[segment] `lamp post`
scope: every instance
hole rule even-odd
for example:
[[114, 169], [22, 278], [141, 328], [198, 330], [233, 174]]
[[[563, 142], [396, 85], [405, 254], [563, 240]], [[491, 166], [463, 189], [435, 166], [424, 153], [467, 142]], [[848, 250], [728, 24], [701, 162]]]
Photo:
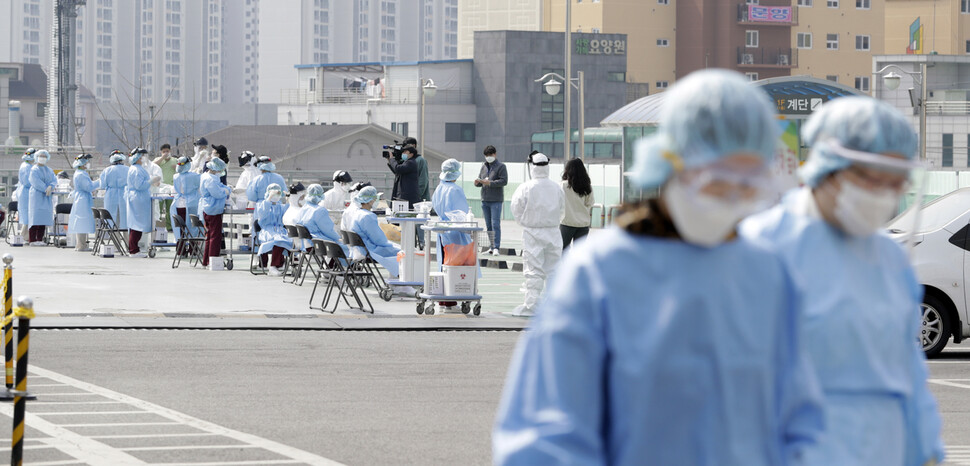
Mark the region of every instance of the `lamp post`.
[[[585, 161], [584, 138], [584, 130], [585, 126], [584, 115], [585, 111], [584, 98], [585, 91], [584, 78], [584, 71], [577, 71], [577, 78], [568, 79], [569, 87], [577, 89], [579, 96], [579, 133], [578, 150], [580, 159]], [[544, 82], [543, 87], [547, 94], [553, 96], [558, 95], [562, 88], [562, 83], [557, 79], [567, 82], [567, 79], [556, 73], [547, 73], [540, 78], [535, 80], [535, 82]], [[570, 148], [571, 144], [569, 118], [568, 109], [564, 117], [564, 157], [567, 161], [570, 157]], [[571, 91], [568, 87], [564, 99], [568, 102]]]
[[425, 98], [430, 97], [432, 98], [436, 95], [437, 87], [431, 79], [421, 79], [421, 91], [420, 134], [420, 154], [424, 156], [425, 134]]
[[[891, 68], [910, 75], [920, 86], [919, 113], [919, 157], [921, 161], [926, 161], [926, 141], [927, 137], [926, 132], [927, 119], [926, 104], [928, 96], [927, 64], [925, 61], [920, 64], [920, 72], [909, 71], [897, 65], [893, 64], [887, 65], [873, 74], [878, 75]], [[889, 90], [895, 90], [899, 87], [901, 80], [901, 76], [891, 72], [882, 77], [885, 87]]]
[[[571, 4], [574, 0], [565, 0], [566, 7], [565, 30], [564, 41], [565, 39], [564, 60], [564, 72], [566, 76], [572, 77], [571, 66]], [[567, 161], [570, 157], [571, 139], [571, 93], [567, 87], [567, 91], [564, 97], [564, 157]], [[582, 114], [583, 110], [581, 109], [580, 124], [582, 128]], [[584, 157], [581, 147], [580, 157]], [[564, 81], [566, 80], [560, 76], [559, 78]], [[582, 129], [579, 136], [582, 138]], [[548, 92], [551, 88], [546, 88]]]

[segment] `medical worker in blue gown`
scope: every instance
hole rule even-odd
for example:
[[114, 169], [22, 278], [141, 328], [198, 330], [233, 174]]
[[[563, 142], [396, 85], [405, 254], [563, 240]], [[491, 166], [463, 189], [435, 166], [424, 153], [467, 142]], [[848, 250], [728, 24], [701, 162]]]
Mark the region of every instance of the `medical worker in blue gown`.
[[131, 150], [130, 161], [131, 165], [128, 169], [125, 191], [126, 211], [126, 217], [129, 233], [129, 253], [131, 258], [145, 258], [149, 255], [140, 249], [140, 244], [143, 234], [152, 232], [152, 206], [150, 188], [150, 176], [145, 165], [151, 160], [146, 156], [147, 150], [140, 147]]
[[29, 197], [30, 187], [29, 174], [35, 160], [36, 148], [28, 148], [22, 157], [22, 162], [19, 168], [18, 175], [17, 193], [18, 197], [18, 222], [21, 226], [21, 236], [28, 239], [29, 219]]
[[54, 213], [52, 194], [57, 185], [57, 177], [51, 168], [47, 166], [50, 156], [49, 152], [45, 150], [38, 150], [35, 154], [35, 163], [30, 169], [28, 178], [30, 186], [29, 195], [29, 223], [30, 227], [28, 230], [30, 246], [45, 246], [44, 240], [46, 228], [53, 225]]
[[[452, 218], [456, 211], [466, 215], [470, 209], [463, 189], [455, 182], [461, 175], [461, 164], [455, 159], [448, 159], [442, 163], [439, 177], [441, 181], [432, 196], [432, 206], [442, 221], [460, 221], [464, 219]], [[437, 246], [438, 257], [445, 258], [442, 247], [450, 244], [465, 245], [472, 243], [470, 234], [457, 231], [439, 233], [439, 240]], [[439, 302], [439, 313], [452, 312], [457, 309], [457, 302], [451, 301]], [[420, 230], [419, 235], [424, 233]]]
[[[314, 239], [320, 239], [330, 241], [341, 244], [340, 236], [337, 232], [333, 221], [328, 210], [323, 204], [325, 197], [325, 192], [321, 184], [312, 184], [307, 188], [306, 193], [305, 204], [300, 211], [300, 215], [297, 219], [297, 224], [306, 227]], [[343, 246], [345, 255], [349, 255], [347, 248]]]
[[247, 199], [251, 202], [257, 203], [265, 200], [265, 193], [268, 186], [272, 184], [276, 184], [282, 187], [287, 186], [284, 178], [275, 172], [276, 167], [269, 156], [260, 156], [256, 162], [256, 167], [261, 172], [256, 178], [251, 181], [246, 190]]
[[[195, 237], [201, 234], [192, 224], [188, 215], [198, 215], [201, 220], [203, 214], [199, 214], [199, 204], [202, 196], [201, 187], [202, 175], [191, 171], [191, 158], [182, 155], [176, 162], [176, 173], [173, 179], [173, 189], [175, 194], [170, 212], [182, 218], [186, 225], [189, 235]], [[180, 238], [181, 231], [175, 229], [176, 239]], [[187, 255], [187, 250], [177, 252]]]
[[804, 329], [802, 333], [824, 394], [826, 429], [818, 443], [806, 452], [810, 464], [849, 465], [918, 465], [942, 460], [941, 422], [936, 403], [927, 386], [927, 369], [919, 341], [922, 289], [901, 246], [882, 232], [883, 226], [895, 213], [907, 185], [918, 140], [907, 119], [890, 105], [868, 97], [844, 97], [825, 104], [806, 123], [801, 135], [812, 150], [800, 173], [806, 186], [789, 193], [779, 206], [744, 221], [742, 235], [778, 248], [804, 294]]
[[70, 214], [67, 234], [76, 236], [75, 250], [80, 252], [88, 251], [88, 235], [95, 233], [95, 223], [92, 209], [93, 205], [93, 199], [92, 192], [100, 188], [100, 180], [92, 180], [88, 172], [90, 161], [93, 157], [89, 154], [81, 154], [76, 157], [72, 165], [76, 169], [73, 179], [74, 188], [70, 196], [73, 201], [72, 209]]
[[267, 272], [270, 276], [281, 276], [282, 272], [278, 269], [283, 266], [285, 258], [293, 244], [289, 238], [281, 219], [289, 206], [282, 202], [282, 185], [274, 183], [267, 186], [264, 195], [265, 199], [257, 204], [254, 213], [254, 219], [259, 222], [260, 229], [258, 236], [261, 265], [266, 266], [272, 255]]
[[101, 187], [104, 191], [104, 207], [110, 214], [117, 227], [123, 230], [128, 229], [127, 222], [127, 209], [125, 197], [125, 191], [127, 180], [129, 167], [125, 165], [126, 156], [120, 151], [116, 150], [111, 153], [109, 160], [110, 165], [103, 170], [100, 175]]
[[[368, 186], [359, 190], [353, 200], [358, 208], [346, 210], [343, 215], [342, 222], [348, 222], [349, 230], [359, 235], [371, 257], [387, 270], [390, 277], [395, 279], [399, 277], [399, 265], [397, 261], [397, 254], [401, 251], [400, 247], [390, 242], [379, 225], [376, 214], [370, 211], [379, 198], [377, 190], [372, 186]], [[400, 286], [392, 285], [395, 293], [414, 296], [416, 290], [409, 286]]]
[[769, 97], [736, 72], [708, 70], [691, 74], [668, 90], [658, 132], [637, 144], [631, 180], [639, 189], [659, 189], [659, 197], [629, 207], [614, 227], [571, 247], [546, 290], [546, 295], [514, 353], [493, 434], [494, 463], [512, 465], [774, 465], [801, 464], [802, 454], [823, 428], [818, 387], [803, 352], [798, 325], [799, 311], [793, 284], [779, 257], [735, 234], [736, 223], [759, 207], [768, 190], [768, 162], [774, 157], [779, 132]]

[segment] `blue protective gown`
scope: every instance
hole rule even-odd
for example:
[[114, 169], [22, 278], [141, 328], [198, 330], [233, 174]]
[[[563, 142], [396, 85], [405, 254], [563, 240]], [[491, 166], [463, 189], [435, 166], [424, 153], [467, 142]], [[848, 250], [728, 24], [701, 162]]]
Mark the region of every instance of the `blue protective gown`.
[[779, 206], [742, 222], [741, 234], [777, 248], [801, 289], [804, 305], [803, 337], [825, 397], [826, 430], [816, 447], [808, 450], [810, 464], [848, 464], [921, 465], [930, 458], [942, 459], [941, 421], [935, 400], [927, 388], [925, 358], [918, 342], [921, 320], [920, 307], [923, 291], [903, 251], [893, 240], [881, 233], [861, 238], [848, 237], [821, 219], [809, 189], [799, 189], [788, 194]]
[[51, 168], [45, 165], [34, 164], [30, 169], [29, 178], [30, 185], [29, 198], [29, 220], [28, 225], [33, 226], [53, 226], [54, 212], [52, 196], [46, 195], [46, 189], [50, 186], [53, 190], [57, 185], [57, 179], [55, 174]]
[[152, 206], [150, 188], [150, 176], [144, 166], [137, 164], [128, 168], [127, 183], [125, 189], [125, 196], [127, 212], [126, 218], [128, 229], [145, 233], [152, 231]]
[[228, 186], [222, 183], [219, 177], [207, 173], [201, 176], [201, 185], [200, 183], [201, 198], [198, 205], [198, 216], [204, 220], [203, 214], [207, 214], [211, 216], [224, 213], [226, 202], [231, 192]]
[[368, 210], [359, 207], [355, 209], [349, 209], [344, 212], [342, 221], [347, 220], [351, 230], [360, 236], [372, 258], [387, 270], [392, 277], [399, 277], [397, 254], [401, 249], [389, 241], [378, 223], [377, 215]]
[[[435, 211], [443, 221], [455, 221], [448, 217], [449, 212], [460, 211], [466, 214], [469, 210], [469, 206], [466, 197], [462, 188], [452, 181], [442, 181], [435, 190], [432, 199], [432, 205]], [[469, 234], [460, 232], [447, 232], [439, 234], [443, 244], [469, 244], [471, 239]]]
[[[178, 214], [176, 208], [186, 208], [186, 215], [199, 215], [199, 204], [202, 196], [201, 189], [201, 174], [188, 171], [188, 172], [174, 174], [173, 185], [175, 195], [169, 212], [174, 215]], [[184, 219], [189, 229], [189, 233], [193, 236], [198, 236], [199, 232], [191, 224], [188, 218]], [[177, 229], [173, 229], [177, 239], [180, 238], [180, 233]]]
[[77, 169], [73, 178], [74, 189], [70, 195], [73, 200], [72, 210], [69, 217], [68, 234], [91, 234], [95, 233], [95, 224], [92, 210], [93, 204], [92, 192], [100, 187], [100, 180], [94, 181], [93, 182], [87, 170]]
[[286, 248], [292, 248], [292, 243], [282, 222], [283, 213], [289, 208], [289, 205], [280, 203], [273, 203], [268, 200], [263, 200], [257, 204], [254, 213], [254, 217], [259, 224], [260, 230], [258, 234], [259, 245], [258, 254], [270, 253], [275, 246]]
[[493, 435], [494, 464], [657, 465], [791, 465], [822, 428], [819, 391], [798, 339], [798, 308], [793, 284], [777, 257], [745, 240], [736, 240], [709, 250], [678, 241], [634, 235], [614, 227], [603, 232], [596, 241], [579, 242], [559, 267], [535, 316], [514, 352]]
[[127, 229], [127, 208], [125, 196], [129, 167], [121, 164], [107, 167], [100, 173], [101, 189], [105, 189], [104, 200], [104, 209], [108, 210], [119, 229]]
[[343, 245], [339, 234], [337, 233], [335, 225], [328, 211], [322, 203], [316, 204], [308, 204], [303, 207], [298, 218], [297, 223], [307, 228], [313, 238], [331, 241], [341, 245], [345, 255], [349, 257], [349, 251], [347, 247]]
[[272, 172], [263, 172], [250, 183], [246, 190], [247, 197], [250, 202], [258, 203], [264, 201], [266, 189], [271, 184], [277, 184], [285, 191], [287, 187], [285, 179], [279, 174]]
[[29, 225], [30, 202], [30, 184], [29, 177], [32, 164], [24, 161], [19, 168], [18, 179], [18, 207], [19, 219], [18, 223], [22, 225]]

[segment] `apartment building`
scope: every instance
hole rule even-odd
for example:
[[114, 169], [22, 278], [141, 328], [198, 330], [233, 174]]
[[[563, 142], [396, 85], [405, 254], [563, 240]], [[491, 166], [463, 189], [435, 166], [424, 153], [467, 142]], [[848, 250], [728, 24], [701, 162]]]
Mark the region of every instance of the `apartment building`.
[[502, 30], [535, 31], [543, 30], [543, 0], [458, 0], [458, 10], [459, 18], [457, 36], [457, 59], [469, 59], [474, 58], [474, 31], [497, 31]]
[[[631, 86], [629, 100], [666, 89], [677, 77], [677, 57], [678, 28], [677, 19], [678, 3], [687, 0], [606, 0], [602, 1], [584, 0], [571, 0], [571, 28], [573, 32], [623, 34], [627, 35], [626, 52], [628, 61], [625, 81], [639, 85]], [[565, 0], [542, 0], [542, 31], [565, 31]]]
[[885, 0], [885, 54], [905, 54], [914, 42], [919, 44], [919, 51], [925, 54], [936, 53], [942, 55], [964, 55], [970, 53], [970, 0]]
[[[873, 56], [884, 53], [887, 35], [884, 19], [891, 3], [912, 3], [912, 0], [897, 2], [882, 0], [796, 0], [798, 23], [792, 26], [792, 42], [797, 50], [797, 65], [792, 71], [792, 75], [808, 75], [848, 85], [866, 93], [871, 92], [871, 65]], [[905, 53], [905, 47], [896, 53]]]
[[0, 62], [9, 62], [48, 65], [51, 49], [51, 40], [50, 33], [52, 22], [52, 16], [53, 0], [7, 0], [0, 3]]

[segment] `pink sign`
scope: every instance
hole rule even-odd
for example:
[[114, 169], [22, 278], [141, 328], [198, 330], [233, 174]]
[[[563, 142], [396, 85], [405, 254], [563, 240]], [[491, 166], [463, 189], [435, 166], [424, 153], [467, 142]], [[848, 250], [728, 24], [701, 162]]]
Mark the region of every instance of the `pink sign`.
[[788, 23], [792, 23], [792, 8], [787, 6], [764, 6], [748, 4], [748, 21], [753, 22], [767, 22]]

